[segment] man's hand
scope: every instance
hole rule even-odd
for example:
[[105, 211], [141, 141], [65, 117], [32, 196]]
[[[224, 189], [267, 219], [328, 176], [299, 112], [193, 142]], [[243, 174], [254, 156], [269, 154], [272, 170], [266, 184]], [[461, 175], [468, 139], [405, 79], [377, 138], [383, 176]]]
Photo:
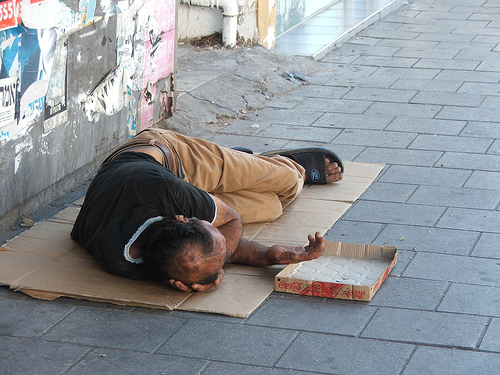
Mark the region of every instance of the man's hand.
[[212, 283], [206, 284], [204, 284], [194, 283], [189, 286], [185, 285], [182, 281], [172, 279], [168, 280], [169, 284], [175, 289], [177, 289], [184, 292], [194, 292], [192, 291], [202, 292], [206, 290], [213, 285], [215, 286], [219, 285], [222, 280], [224, 273], [223, 269], [220, 269], [216, 279]]
[[325, 239], [321, 236], [319, 232], [315, 232], [315, 238], [311, 235], [308, 236], [309, 243], [306, 247], [283, 245], [276, 245], [272, 246], [266, 251], [265, 256], [269, 264], [285, 264], [296, 263], [304, 261], [316, 259], [322, 254], [325, 244]]

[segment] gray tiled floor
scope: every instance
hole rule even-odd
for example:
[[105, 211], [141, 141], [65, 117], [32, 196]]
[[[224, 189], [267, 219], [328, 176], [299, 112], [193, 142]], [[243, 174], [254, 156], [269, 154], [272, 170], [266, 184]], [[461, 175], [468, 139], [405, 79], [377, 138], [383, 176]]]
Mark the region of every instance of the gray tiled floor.
[[[275, 293], [247, 319], [178, 311], [167, 312], [71, 300], [41, 301], [0, 287], [0, 374], [15, 374], [215, 374], [399, 374], [496, 374], [500, 365], [500, 154], [500, 75], [500, 2], [492, 0], [413, 0], [369, 27], [317, 62], [317, 70], [308, 73], [309, 83], [285, 96], [269, 100], [264, 107], [212, 134], [211, 139], [227, 146], [246, 145], [258, 150], [321, 144], [334, 149], [346, 160], [382, 163], [387, 164], [375, 182], [327, 234], [328, 239], [349, 242], [398, 246], [398, 263], [370, 303], [301, 297]], [[259, 127], [251, 127], [257, 117]]]

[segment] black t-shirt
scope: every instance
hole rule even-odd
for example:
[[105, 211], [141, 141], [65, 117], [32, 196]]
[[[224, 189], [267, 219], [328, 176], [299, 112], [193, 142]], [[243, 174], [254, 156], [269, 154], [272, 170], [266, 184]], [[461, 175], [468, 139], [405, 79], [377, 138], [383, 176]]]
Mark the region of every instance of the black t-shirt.
[[91, 183], [80, 212], [75, 222], [71, 236], [78, 241], [92, 254], [97, 258], [107, 272], [134, 279], [147, 279], [141, 260], [132, 260], [128, 254], [129, 246], [149, 224], [164, 217], [174, 217], [174, 215], [183, 215], [187, 218], [194, 217], [212, 222], [216, 215], [216, 206], [212, 197], [206, 192], [178, 178], [149, 155], [135, 152], [124, 152], [102, 168]]

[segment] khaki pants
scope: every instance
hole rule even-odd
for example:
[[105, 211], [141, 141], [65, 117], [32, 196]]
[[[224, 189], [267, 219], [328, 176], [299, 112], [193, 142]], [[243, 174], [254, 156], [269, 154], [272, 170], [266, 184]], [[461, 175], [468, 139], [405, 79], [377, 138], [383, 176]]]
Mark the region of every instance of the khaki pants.
[[128, 142], [133, 143], [135, 138], [153, 139], [167, 147], [173, 153], [174, 163], [173, 173], [179, 175], [179, 165], [177, 155], [181, 163], [184, 180], [217, 197], [234, 209], [240, 214], [244, 223], [260, 222], [274, 220], [282, 214], [282, 209], [296, 197], [303, 187], [303, 177], [304, 169], [298, 164], [288, 158], [280, 156], [266, 157], [232, 150], [202, 139], [186, 136], [172, 131], [160, 129], [146, 129]]

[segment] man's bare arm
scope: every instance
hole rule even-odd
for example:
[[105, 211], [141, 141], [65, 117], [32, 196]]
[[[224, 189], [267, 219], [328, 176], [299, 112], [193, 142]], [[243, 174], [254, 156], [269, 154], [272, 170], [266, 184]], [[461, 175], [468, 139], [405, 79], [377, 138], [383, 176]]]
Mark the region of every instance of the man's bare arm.
[[322, 254], [325, 244], [325, 240], [317, 231], [314, 237], [311, 235], [308, 236], [309, 243], [305, 246], [275, 245], [268, 247], [255, 242], [242, 239], [239, 244], [231, 259], [231, 263], [255, 266], [264, 266], [276, 264], [287, 264], [300, 262], [318, 258]]

